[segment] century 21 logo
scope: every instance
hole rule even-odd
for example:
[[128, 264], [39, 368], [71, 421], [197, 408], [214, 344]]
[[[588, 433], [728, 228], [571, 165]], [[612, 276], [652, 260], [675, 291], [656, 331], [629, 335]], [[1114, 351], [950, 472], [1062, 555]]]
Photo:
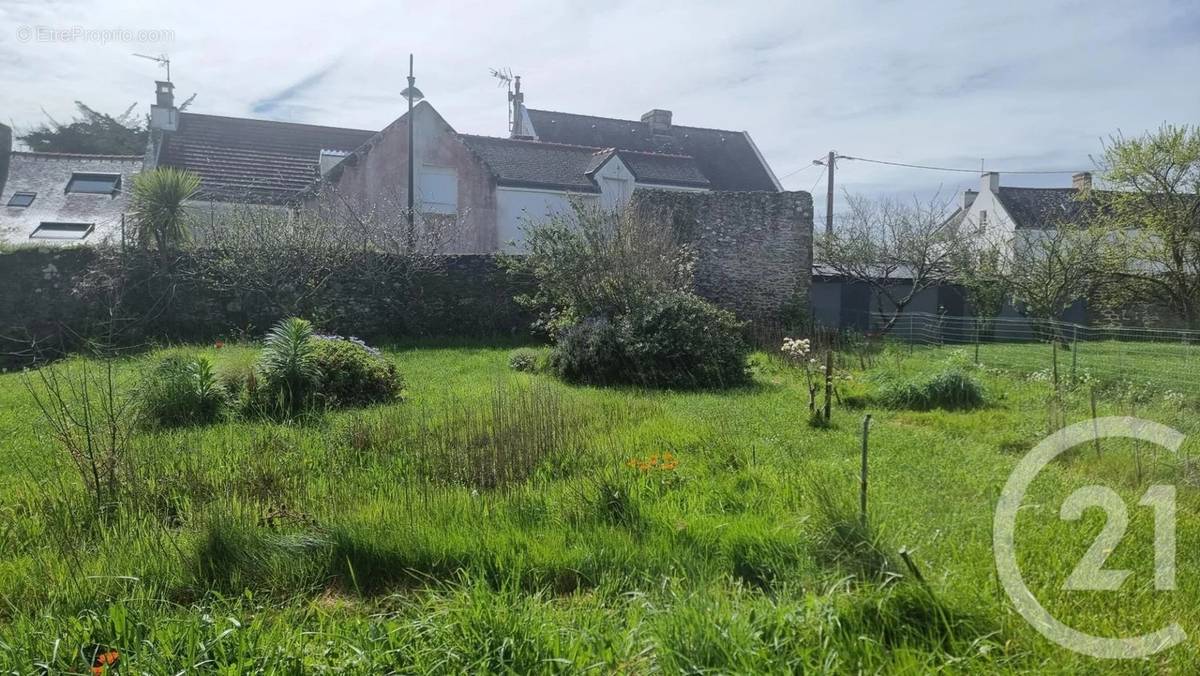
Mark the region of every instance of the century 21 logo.
[[[1153, 632], [1132, 637], [1115, 638], [1093, 636], [1063, 624], [1042, 606], [1025, 584], [1016, 557], [1014, 538], [1016, 516], [1027, 489], [1041, 470], [1062, 453], [1081, 444], [1103, 438], [1124, 437], [1150, 442], [1177, 454], [1185, 436], [1174, 429], [1149, 421], [1128, 417], [1107, 417], [1068, 426], [1046, 438], [1019, 462], [1002, 491], [996, 508], [993, 537], [995, 559], [1000, 580], [1019, 613], [1047, 638], [1076, 652], [1101, 658], [1136, 658], [1154, 654], [1186, 640], [1184, 629], [1174, 622]], [[1065, 500], [1060, 510], [1060, 518], [1077, 521], [1088, 508], [1098, 506], [1105, 510], [1107, 518], [1104, 528], [1065, 582], [1064, 589], [1116, 591], [1132, 571], [1104, 569], [1105, 561], [1124, 536], [1129, 521], [1125, 501], [1112, 489], [1102, 486], [1088, 486], [1077, 490]], [[1175, 548], [1175, 487], [1168, 485], [1156, 485], [1149, 488], [1138, 503], [1154, 509], [1155, 523], [1154, 581], [1156, 590], [1174, 590], [1176, 586]]]

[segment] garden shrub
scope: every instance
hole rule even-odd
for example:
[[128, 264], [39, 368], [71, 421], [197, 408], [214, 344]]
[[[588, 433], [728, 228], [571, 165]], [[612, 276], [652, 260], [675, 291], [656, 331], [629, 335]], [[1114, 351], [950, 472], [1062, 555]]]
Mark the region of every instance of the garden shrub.
[[204, 357], [189, 358], [177, 355], [172, 355], [163, 358], [152, 368], [143, 380], [140, 390], [141, 411], [145, 421], [151, 425], [165, 428], [214, 423], [222, 419], [228, 413], [230, 401], [229, 393], [221, 384], [210, 361]]
[[715, 388], [736, 386], [749, 381], [746, 361], [749, 350], [740, 333], [741, 326], [733, 315], [690, 293], [668, 293], [646, 302], [628, 315], [613, 321], [601, 318], [585, 320], [561, 332], [551, 357], [551, 369], [568, 382], [594, 384], [628, 384], [667, 388]]
[[980, 407], [984, 402], [984, 392], [980, 383], [960, 370], [946, 370], [930, 378], [917, 381], [905, 381], [889, 383], [883, 389], [880, 396], [880, 402], [884, 405], [893, 408], [924, 411], [936, 409], [957, 410], [967, 410]]
[[380, 354], [359, 341], [335, 336], [321, 336], [314, 339], [313, 358], [319, 372], [316, 388], [326, 405], [333, 407], [363, 406], [391, 401], [398, 397], [403, 386], [403, 381], [394, 364]]
[[746, 364], [749, 349], [741, 334], [742, 325], [733, 314], [714, 305], [693, 294], [674, 292], [658, 296], [631, 313], [627, 320], [625, 348], [634, 381], [652, 387], [686, 388], [717, 388], [741, 385], [750, 380]]
[[629, 382], [627, 371], [629, 367], [624, 347], [624, 339], [619, 324], [604, 318], [588, 318], [565, 329], [559, 334], [549, 362], [551, 370], [562, 379], [572, 383], [598, 385]]
[[535, 372], [539, 370], [540, 362], [540, 356], [537, 351], [529, 348], [519, 348], [509, 353], [509, 367], [513, 370], [520, 372]]
[[263, 413], [282, 415], [291, 415], [311, 406], [322, 375], [316, 360], [316, 343], [310, 322], [299, 318], [289, 318], [278, 323], [268, 334], [257, 367], [257, 382], [250, 384], [248, 398], [249, 404]]

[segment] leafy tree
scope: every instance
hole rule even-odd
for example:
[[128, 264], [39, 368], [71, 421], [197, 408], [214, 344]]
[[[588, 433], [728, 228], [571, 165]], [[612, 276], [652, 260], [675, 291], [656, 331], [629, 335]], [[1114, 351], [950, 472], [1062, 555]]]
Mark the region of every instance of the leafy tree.
[[1004, 246], [981, 237], [979, 245], [964, 249], [955, 268], [954, 280], [963, 290], [972, 312], [975, 326], [975, 360], [978, 364], [980, 337], [990, 331], [1011, 293], [1009, 281], [1004, 268]]
[[133, 112], [137, 104], [133, 104], [120, 115], [114, 116], [96, 111], [80, 101], [75, 101], [78, 116], [69, 123], [61, 123], [51, 118], [45, 123], [18, 137], [33, 151], [46, 152], [131, 155], [139, 155], [145, 152], [147, 140], [147, 122]]
[[1157, 130], [1135, 138], [1116, 135], [1109, 140], [1099, 161], [1102, 180], [1113, 190], [1093, 191], [1087, 198], [1095, 202], [1091, 211], [1092, 227], [1103, 232], [1103, 267], [1112, 283], [1105, 285], [1110, 302], [1149, 301], [1167, 308], [1192, 326], [1200, 325], [1200, 126], [1164, 125]]
[[162, 167], [139, 174], [134, 178], [130, 208], [138, 244], [145, 249], [152, 244], [159, 251], [164, 253], [187, 241], [190, 235], [190, 215], [188, 202], [196, 195], [200, 186], [200, 178], [194, 173], [169, 167]]
[[518, 302], [538, 312], [540, 326], [552, 334], [584, 318], [622, 316], [663, 294], [671, 292], [688, 293], [692, 287], [695, 257], [691, 247], [681, 242], [670, 228], [633, 209], [611, 210], [576, 203], [570, 212], [524, 226], [526, 254], [505, 259], [511, 271], [532, 276], [539, 284], [535, 294], [518, 298]]

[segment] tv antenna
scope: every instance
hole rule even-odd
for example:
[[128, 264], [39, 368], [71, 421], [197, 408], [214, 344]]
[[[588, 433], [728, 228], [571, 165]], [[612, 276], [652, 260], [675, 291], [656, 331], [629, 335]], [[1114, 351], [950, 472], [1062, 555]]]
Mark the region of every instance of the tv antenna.
[[157, 56], [153, 56], [136, 53], [133, 53], [133, 56], [156, 62], [161, 67], [165, 67], [166, 73], [166, 79], [169, 83], [171, 81], [170, 68], [170, 58], [165, 54], [161, 54]]
[[508, 109], [508, 125], [510, 132], [517, 136], [521, 136], [522, 132], [520, 128], [521, 120], [518, 116], [523, 104], [523, 96], [521, 92], [520, 75], [514, 76], [510, 68], [503, 68], [499, 69], [490, 69], [491, 75], [498, 80], [498, 86], [506, 86], [509, 104]]

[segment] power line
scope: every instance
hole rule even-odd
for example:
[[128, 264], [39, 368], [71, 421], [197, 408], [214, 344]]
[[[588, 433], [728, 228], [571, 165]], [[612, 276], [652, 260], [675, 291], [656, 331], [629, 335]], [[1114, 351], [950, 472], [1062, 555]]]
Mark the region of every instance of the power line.
[[844, 159], [900, 167], [930, 170], [979, 174], [989, 171], [996, 173], [1011, 174], [1025, 174], [1029, 175], [1040, 174], [1076, 174], [1080, 170], [1022, 170], [1008, 171], [989, 169], [988, 170], [944, 167], [898, 162], [842, 155], [839, 159]]

